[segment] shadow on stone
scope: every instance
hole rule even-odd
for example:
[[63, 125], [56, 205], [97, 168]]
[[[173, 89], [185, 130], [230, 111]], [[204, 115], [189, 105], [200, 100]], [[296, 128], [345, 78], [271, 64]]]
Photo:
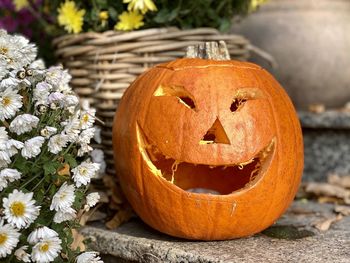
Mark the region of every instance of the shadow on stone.
[[282, 239], [293, 240], [313, 236], [315, 235], [315, 233], [311, 231], [303, 229], [298, 229], [297, 227], [290, 225], [275, 225], [268, 228], [261, 233], [265, 235], [273, 238]]

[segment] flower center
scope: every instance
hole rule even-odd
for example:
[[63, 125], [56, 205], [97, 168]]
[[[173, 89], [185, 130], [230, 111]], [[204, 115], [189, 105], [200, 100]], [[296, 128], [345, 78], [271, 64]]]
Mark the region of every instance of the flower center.
[[82, 118], [83, 123], [84, 123], [88, 122], [89, 118], [88, 114], [84, 114], [84, 116]]
[[49, 244], [47, 243], [45, 243], [40, 246], [40, 251], [43, 252], [47, 252], [49, 249]]
[[2, 104], [5, 106], [6, 106], [10, 105], [11, 101], [12, 100], [8, 97], [4, 97], [2, 100]]
[[80, 168], [80, 173], [84, 176], [86, 176], [88, 172], [89, 171], [85, 168]]
[[8, 237], [6, 234], [0, 233], [0, 245], [2, 245], [7, 241]]
[[7, 54], [8, 50], [8, 48], [6, 47], [0, 47], [0, 54], [4, 55]]
[[21, 202], [20, 202], [16, 201], [18, 202], [13, 202], [10, 207], [11, 212], [16, 216], [23, 216], [25, 212], [25, 204]]

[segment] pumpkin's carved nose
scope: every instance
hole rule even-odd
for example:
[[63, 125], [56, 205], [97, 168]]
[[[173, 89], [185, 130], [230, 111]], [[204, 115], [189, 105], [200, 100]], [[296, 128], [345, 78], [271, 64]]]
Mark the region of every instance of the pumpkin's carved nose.
[[199, 143], [202, 144], [210, 144], [217, 143], [226, 144], [230, 144], [230, 141], [219, 119], [217, 117], [215, 121], [213, 124], [206, 133], [200, 141]]

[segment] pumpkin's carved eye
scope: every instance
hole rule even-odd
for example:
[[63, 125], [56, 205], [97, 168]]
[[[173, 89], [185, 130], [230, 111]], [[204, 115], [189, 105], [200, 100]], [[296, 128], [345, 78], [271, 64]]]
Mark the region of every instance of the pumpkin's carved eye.
[[166, 86], [160, 85], [154, 93], [153, 95], [159, 97], [168, 96], [172, 96], [177, 97], [179, 101], [187, 107], [194, 110], [196, 109], [196, 106], [193, 97], [184, 87], [180, 86]]
[[247, 101], [246, 99], [236, 98], [235, 98], [232, 103], [230, 107], [231, 112], [234, 112], [241, 108], [245, 103]]

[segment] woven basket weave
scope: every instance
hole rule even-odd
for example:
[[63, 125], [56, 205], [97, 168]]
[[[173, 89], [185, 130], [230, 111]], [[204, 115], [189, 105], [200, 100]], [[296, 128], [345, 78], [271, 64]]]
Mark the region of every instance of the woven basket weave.
[[205, 41], [214, 41], [225, 40], [232, 59], [245, 60], [249, 57], [249, 42], [242, 36], [229, 34], [225, 35], [219, 33], [216, 29], [208, 28], [201, 28], [189, 30], [180, 30], [176, 28], [156, 28], [125, 33], [113, 31], [101, 33], [90, 32], [77, 35], [67, 35], [54, 39], [53, 44], [56, 49], [56, 56], [69, 71], [73, 78], [71, 82], [72, 87], [81, 98], [86, 98], [97, 110], [97, 116], [106, 124], [102, 131], [102, 142], [107, 164], [107, 173], [114, 174], [112, 143], [112, 128], [113, 118], [119, 101], [126, 89], [137, 76], [153, 65], [183, 57], [187, 46], [198, 44]]

